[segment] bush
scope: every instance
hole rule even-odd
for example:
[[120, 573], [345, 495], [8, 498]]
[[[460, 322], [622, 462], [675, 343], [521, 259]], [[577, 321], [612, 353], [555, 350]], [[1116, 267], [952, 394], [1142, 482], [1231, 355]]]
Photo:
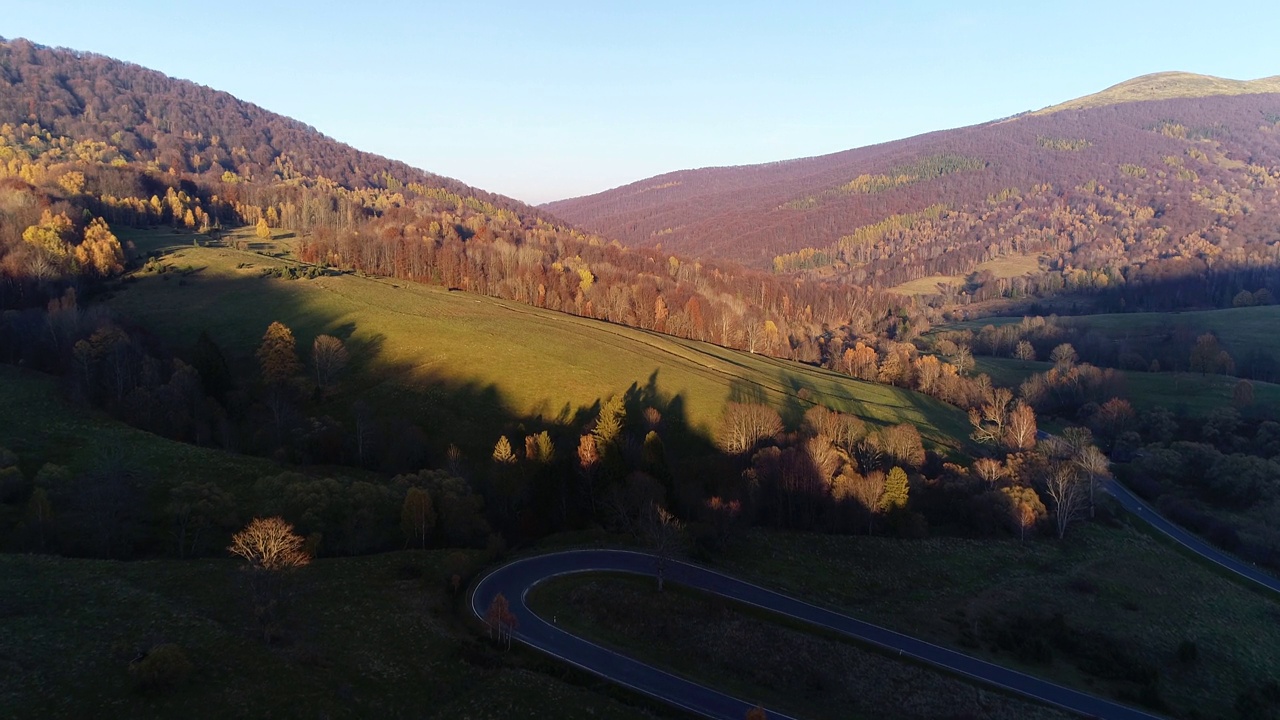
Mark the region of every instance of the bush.
[[146, 692], [160, 692], [184, 684], [193, 672], [194, 667], [181, 647], [175, 644], [163, 644], [152, 648], [146, 655], [130, 664], [129, 671], [134, 681], [136, 689]]
[[1184, 639], [1180, 644], [1177, 651], [1177, 655], [1180, 662], [1184, 664], [1193, 664], [1198, 658], [1198, 647], [1194, 640]]

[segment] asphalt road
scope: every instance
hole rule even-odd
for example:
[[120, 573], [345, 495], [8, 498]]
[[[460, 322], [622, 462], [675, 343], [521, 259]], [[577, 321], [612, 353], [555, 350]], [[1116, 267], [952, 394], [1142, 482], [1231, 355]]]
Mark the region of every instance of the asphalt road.
[[1280, 594], [1280, 579], [1258, 569], [1251, 565], [1222, 552], [1192, 533], [1171, 522], [1121, 484], [1112, 479], [1107, 479], [1102, 484], [1102, 488], [1119, 502], [1126, 510], [1142, 519], [1164, 534], [1201, 557], [1246, 579]]
[[[648, 554], [618, 550], [580, 550], [555, 553], [518, 560], [493, 570], [476, 584], [471, 598], [472, 610], [481, 620], [496, 594], [503, 593], [518, 621], [514, 639], [586, 671], [669, 704], [706, 717], [741, 720], [755, 702], [732, 697], [662, 671], [568, 633], [534, 613], [527, 607], [526, 596], [536, 584], [560, 575], [600, 571], [655, 576], [656, 559]], [[1120, 720], [1145, 719], [1159, 717], [1134, 708], [1064, 687], [774, 592], [704, 567], [682, 562], [669, 562], [667, 580], [755, 606], [853, 638], [923, 662], [1087, 716]], [[769, 718], [789, 718], [783, 714], [769, 709]]]

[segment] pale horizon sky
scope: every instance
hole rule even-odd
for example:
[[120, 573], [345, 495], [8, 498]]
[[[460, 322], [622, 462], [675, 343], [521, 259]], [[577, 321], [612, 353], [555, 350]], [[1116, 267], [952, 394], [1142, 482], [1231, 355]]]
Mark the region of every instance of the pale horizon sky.
[[342, 142], [533, 204], [593, 193], [662, 173], [686, 168], [759, 163], [830, 153], [946, 128], [970, 125], [1052, 105], [1145, 74], [1173, 69], [1246, 80], [1280, 74], [1280, 54], [1269, 40], [1280, 27], [1280, 2], [1227, 2], [1207, 18], [1202, 5], [1183, 2], [970, 3], [756, 2], [391, 2], [350, 5], [228, 2], [199, 9], [173, 2], [54, 2], [5, 8], [0, 36], [107, 55], [212, 87], [305, 123]]

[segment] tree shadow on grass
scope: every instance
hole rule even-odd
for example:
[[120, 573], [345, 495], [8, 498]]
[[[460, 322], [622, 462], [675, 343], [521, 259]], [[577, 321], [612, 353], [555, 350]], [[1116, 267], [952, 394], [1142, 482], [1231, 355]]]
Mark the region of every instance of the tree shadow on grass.
[[[238, 385], [251, 392], [260, 390], [258, 364], [254, 354], [269, 323], [279, 321], [292, 328], [300, 360], [308, 362], [314, 337], [325, 333], [344, 340], [350, 359], [335, 390], [300, 399], [299, 416], [331, 416], [347, 441], [355, 433], [361, 411], [376, 418], [383, 433], [406, 435], [404, 443], [422, 443], [423, 451], [400, 453], [429, 467], [446, 467], [448, 447], [456, 444], [466, 458], [487, 459], [498, 437], [505, 434], [517, 448], [525, 435], [548, 430], [554, 435], [578, 434], [598, 413], [599, 402], [584, 407], [567, 401], [555, 411], [555, 388], [546, 388], [547, 399], [534, 408], [518, 409], [500, 384], [450, 360], [449, 348], [435, 345], [432, 338], [403, 333], [396, 338], [396, 358], [388, 350], [388, 336], [363, 322], [358, 311], [330, 311], [315, 302], [323, 280], [262, 278], [247, 272], [241, 276], [209, 275], [180, 288], [151, 278], [124, 287], [114, 305], [148, 331], [173, 354], [189, 359], [199, 333], [207, 332], [225, 356]], [[681, 444], [694, 433], [688, 428], [683, 398], [661, 390], [656, 369], [648, 378], [616, 389], [626, 397], [628, 416], [638, 419], [646, 406], [661, 412], [664, 440]], [[370, 467], [387, 471], [419, 470], [395, 464]], [[705, 438], [692, 438], [690, 447], [710, 447]], [[421, 353], [406, 356], [406, 349], [421, 342]], [[298, 384], [315, 383], [312, 374]]]

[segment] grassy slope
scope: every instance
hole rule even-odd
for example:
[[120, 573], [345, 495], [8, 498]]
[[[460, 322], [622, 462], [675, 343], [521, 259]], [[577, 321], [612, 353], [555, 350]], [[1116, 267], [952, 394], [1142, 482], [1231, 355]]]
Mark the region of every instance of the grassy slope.
[[[325, 331], [345, 338], [367, 371], [350, 391], [368, 391], [392, 404], [404, 398], [408, 388], [433, 407], [404, 407], [426, 425], [429, 434], [453, 434], [448, 440], [466, 442], [457, 433], [481, 433], [475, 418], [499, 413], [552, 420], [570, 418], [576, 411], [636, 384], [644, 388], [652, 380], [661, 396], [676, 399], [691, 428], [710, 434], [727, 400], [766, 400], [793, 423], [811, 404], [798, 396], [802, 391], [813, 400], [879, 423], [914, 422], [935, 445], [955, 446], [954, 437], [965, 437], [961, 413], [919, 393], [858, 381], [825, 370], [475, 295], [423, 285], [345, 275], [293, 281], [259, 278], [261, 269], [290, 263], [286, 260], [227, 248], [191, 247], [191, 237], [151, 232], [133, 237], [140, 247], [167, 250], [166, 262], [177, 267], [194, 266], [199, 271], [187, 276], [143, 274], [109, 300], [112, 307], [183, 347], [206, 328], [230, 357], [249, 358], [267, 325], [277, 319], [292, 327], [304, 352], [314, 335]], [[442, 410], [451, 417], [432, 426], [431, 415]], [[492, 444], [493, 436], [471, 439]]]
[[[935, 538], [921, 541], [810, 535], [752, 534], [727, 563], [729, 570], [896, 629], [1093, 692], [1111, 694], [1134, 687], [1084, 674], [1065, 653], [1057, 650], [1049, 664], [1026, 664], [1008, 653], [964, 646], [960, 639], [962, 628], [980, 625], [985, 619], [1024, 616], [1047, 618], [1058, 613], [1082, 640], [1095, 632], [1160, 669], [1160, 695], [1184, 716], [1192, 709], [1209, 718], [1232, 717], [1231, 706], [1240, 691], [1271, 676], [1280, 663], [1280, 603], [1228, 579], [1139, 530], [1081, 524], [1065, 543], [1000, 541]], [[1184, 638], [1198, 645], [1199, 659], [1191, 664], [1179, 662], [1175, 652]]]
[[[519, 667], [520, 657], [499, 657], [470, 638], [457, 618], [440, 569], [447, 551], [426, 551], [317, 562], [296, 575], [296, 598], [288, 618], [288, 643], [268, 647], [256, 638], [240, 573], [231, 560], [117, 562], [0, 554], [0, 717], [347, 717], [490, 718], [537, 717], [545, 707], [556, 707], [556, 717], [645, 717], [644, 713], [607, 697]], [[136, 653], [160, 643], [179, 643], [196, 667], [189, 683], [159, 695], [133, 691], [127, 666]]]
[[[257, 640], [238, 564], [230, 560], [152, 560], [128, 563], [0, 553], [0, 717], [245, 717], [271, 715], [290, 717], [449, 717], [500, 718], [537, 715], [539, 708], [555, 706], [564, 717], [644, 717], [643, 713], [603, 696], [522, 668], [523, 659], [500, 661], [475, 648], [447, 593], [443, 565], [452, 550], [318, 561], [300, 574], [296, 608], [287, 624], [290, 643], [272, 648]], [[119, 454], [129, 468], [166, 483], [195, 479], [235, 485], [279, 470], [268, 461], [170, 441], [60, 400], [53, 378], [0, 364], [0, 445], [16, 451], [28, 476], [46, 461], [84, 471], [106, 455]], [[197, 668], [190, 684], [165, 695], [138, 694], [131, 689], [127, 665], [138, 651], [167, 642], [181, 644]], [[20, 511], [20, 507], [0, 504], [0, 512]]]
[[[557, 578], [540, 585], [529, 595], [532, 606], [545, 614], [556, 614], [558, 625], [617, 648], [667, 670], [704, 681], [735, 696], [804, 718], [904, 718], [981, 717], [990, 720], [1065, 719], [1069, 714], [996, 693], [976, 690], [972, 683], [885, 653], [774, 620], [774, 616], [675, 586], [660, 594], [651, 580], [624, 576], [586, 574]], [[910, 686], [909, 695], [899, 690]]]
[[1242, 81], [1183, 72], [1161, 72], [1142, 76], [1125, 81], [1102, 91], [1037, 111], [1034, 115], [1043, 115], [1066, 110], [1084, 109], [1128, 102], [1260, 93], [1280, 93], [1280, 75], [1248, 81]]
[[[1202, 375], [1195, 373], [1156, 373], [1120, 371], [1124, 378], [1126, 396], [1137, 410], [1164, 407], [1180, 414], [1203, 415], [1215, 409], [1232, 406], [1233, 390], [1240, 379], [1222, 375]], [[975, 372], [988, 374], [995, 384], [1015, 388], [1030, 375], [1044, 372], [1052, 367], [1052, 363], [980, 356], [975, 358]], [[1280, 410], [1280, 385], [1253, 381], [1255, 405], [1269, 408], [1273, 411]]]
[[64, 465], [77, 472], [88, 470], [105, 456], [116, 455], [136, 471], [177, 483], [187, 480], [218, 481], [237, 481], [253, 479], [273, 472], [276, 466], [267, 460], [232, 454], [168, 440], [129, 426], [88, 408], [72, 408], [58, 396], [57, 381], [51, 377], [0, 363], [0, 404], [3, 420], [0, 424], [0, 445], [16, 452], [26, 473], [30, 475], [46, 462]]

